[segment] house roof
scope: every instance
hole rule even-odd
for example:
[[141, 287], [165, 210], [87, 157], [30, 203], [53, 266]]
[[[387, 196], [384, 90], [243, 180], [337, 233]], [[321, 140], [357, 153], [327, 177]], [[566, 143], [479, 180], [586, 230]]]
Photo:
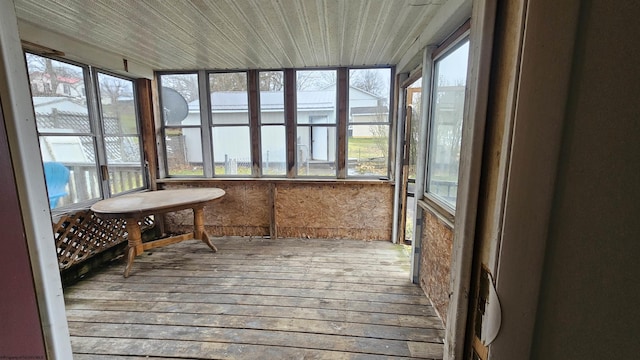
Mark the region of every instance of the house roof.
[[[56, 75], [56, 80], [60, 83], [70, 84], [73, 85], [78, 83], [82, 81], [82, 79], [77, 77], [69, 77], [60, 75]], [[35, 72], [31, 72], [29, 76], [32, 78], [36, 78], [38, 77], [45, 78], [50, 78], [51, 76], [49, 73], [40, 71], [33, 71]]]
[[388, 108], [385, 106], [370, 106], [368, 107], [353, 107], [350, 112], [351, 114], [356, 116], [361, 115], [371, 115], [384, 114], [388, 113]]
[[[336, 95], [335, 91], [328, 90], [324, 91], [302, 91], [297, 93], [297, 108], [300, 110], [324, 110], [333, 109], [335, 106]], [[211, 94], [212, 112], [248, 111], [248, 100], [247, 93], [239, 91], [237, 92], [216, 92]], [[282, 92], [261, 92], [260, 96], [261, 106], [262, 110], [280, 111], [284, 111], [284, 96]], [[200, 105], [199, 100], [195, 100], [189, 103], [189, 112], [199, 112]]]
[[59, 96], [55, 97], [33, 97], [34, 113], [51, 113], [55, 109], [58, 111], [63, 112], [87, 114], [87, 107], [79, 104], [72, 99], [67, 97], [62, 97]]

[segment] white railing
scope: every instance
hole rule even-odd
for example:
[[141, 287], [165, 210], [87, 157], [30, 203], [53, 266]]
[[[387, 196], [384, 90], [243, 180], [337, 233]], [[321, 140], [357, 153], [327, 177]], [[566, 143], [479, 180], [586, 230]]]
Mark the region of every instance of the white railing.
[[[70, 170], [67, 188], [67, 194], [60, 199], [57, 204], [57, 208], [72, 204], [102, 197], [101, 192], [101, 177], [97, 169], [95, 164], [81, 163], [62, 163]], [[143, 188], [145, 184], [140, 166], [137, 162], [132, 164], [125, 164], [109, 165], [110, 189], [112, 194], [118, 193], [138, 188]]]

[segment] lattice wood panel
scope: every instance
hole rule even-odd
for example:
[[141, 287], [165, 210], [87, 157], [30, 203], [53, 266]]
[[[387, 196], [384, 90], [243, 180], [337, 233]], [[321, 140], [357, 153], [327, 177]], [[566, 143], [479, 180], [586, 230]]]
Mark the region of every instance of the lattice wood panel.
[[[91, 210], [85, 210], [63, 216], [57, 223], [53, 225], [54, 237], [56, 244], [58, 260], [60, 270], [67, 269], [73, 265], [81, 262], [90, 257], [114, 246], [126, 240], [125, 221], [121, 219], [109, 220], [105, 220], [98, 218]], [[148, 217], [143, 220], [142, 229], [143, 230], [153, 227], [154, 222], [152, 217]]]

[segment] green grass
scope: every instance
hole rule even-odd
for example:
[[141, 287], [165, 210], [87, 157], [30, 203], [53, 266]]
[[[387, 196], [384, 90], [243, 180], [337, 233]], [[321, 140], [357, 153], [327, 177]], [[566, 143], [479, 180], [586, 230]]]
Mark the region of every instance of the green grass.
[[[132, 106], [123, 105], [119, 105], [120, 108], [119, 115], [120, 124], [123, 132], [126, 133], [136, 133], [137, 129], [136, 122], [135, 108]], [[102, 110], [106, 116], [116, 116], [117, 112], [115, 107], [111, 104], [103, 104]]]
[[348, 158], [359, 159], [383, 158], [387, 156], [388, 143], [388, 138], [368, 137], [352, 137], [348, 139]]
[[[199, 167], [189, 168], [176, 169], [176, 168], [170, 170], [170, 174], [173, 176], [203, 176], [203, 169], [200, 165]], [[247, 167], [238, 166], [238, 170], [237, 174], [225, 174], [224, 166], [220, 165], [215, 167], [215, 175], [233, 175], [246, 176], [251, 175], [251, 168]]]
[[169, 172], [171, 176], [203, 176], [204, 172], [202, 167], [189, 168], [185, 168], [179, 169], [171, 168], [171, 164], [169, 167], [170, 167]]

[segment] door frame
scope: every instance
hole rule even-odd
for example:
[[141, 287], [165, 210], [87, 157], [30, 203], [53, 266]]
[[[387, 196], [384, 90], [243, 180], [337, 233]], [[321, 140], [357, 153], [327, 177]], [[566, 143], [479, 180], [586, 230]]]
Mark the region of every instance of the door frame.
[[5, 124], [16, 183], [17, 190], [35, 286], [42, 328], [48, 357], [55, 359], [72, 359], [72, 354], [61, 282], [51, 224], [51, 216], [45, 184], [44, 175], [39, 147], [34, 147], [38, 142], [34, 110], [31, 101], [31, 95], [24, 55], [18, 32], [17, 19], [12, 1], [0, 1], [0, 75], [0, 94], [5, 120]]
[[[492, 247], [494, 252], [495, 284], [503, 312], [501, 331], [488, 350], [488, 359], [525, 359], [530, 357], [532, 347], [549, 226], [566, 108], [569, 98], [574, 50], [580, 14], [581, 2], [576, 0], [562, 2], [519, 0], [524, 2], [525, 11], [521, 28], [512, 30], [521, 32], [517, 81], [513, 102], [513, 113], [509, 114], [513, 129], [510, 135], [509, 159], [503, 186], [504, 198], [501, 214], [494, 214], [502, 220], [501, 232]], [[522, 282], [522, 274], [527, 274], [528, 281]], [[544, 69], [544, 76], [540, 76], [540, 69]]]
[[444, 344], [444, 360], [464, 359], [465, 341], [471, 282], [472, 263], [474, 256], [474, 245], [484, 141], [490, 75], [493, 45], [493, 39], [497, 0], [478, 0], [473, 2], [470, 29], [470, 44], [468, 66], [467, 95], [465, 101], [465, 119], [463, 125], [456, 212], [450, 274], [450, 300], [447, 312], [447, 322]]
[[[408, 110], [411, 106], [407, 103], [412, 97], [412, 93], [417, 91], [410, 91], [409, 86], [415, 83], [421, 78], [421, 70], [413, 76], [402, 82], [400, 90], [402, 93], [403, 120], [399, 123], [402, 126], [401, 137], [399, 138], [400, 148], [399, 156], [400, 168], [398, 180], [400, 181], [399, 203], [397, 211], [399, 212], [397, 226], [398, 228], [397, 233], [393, 239], [394, 243], [404, 244], [406, 240], [406, 225], [408, 208], [409, 182], [410, 184], [408, 170], [411, 148], [411, 132], [412, 122], [420, 119], [413, 119], [413, 112]], [[413, 194], [414, 200], [414, 235], [415, 233], [415, 216], [416, 212], [415, 205], [415, 194]], [[415, 244], [412, 240], [412, 246]], [[420, 90], [422, 93], [422, 86]]]

